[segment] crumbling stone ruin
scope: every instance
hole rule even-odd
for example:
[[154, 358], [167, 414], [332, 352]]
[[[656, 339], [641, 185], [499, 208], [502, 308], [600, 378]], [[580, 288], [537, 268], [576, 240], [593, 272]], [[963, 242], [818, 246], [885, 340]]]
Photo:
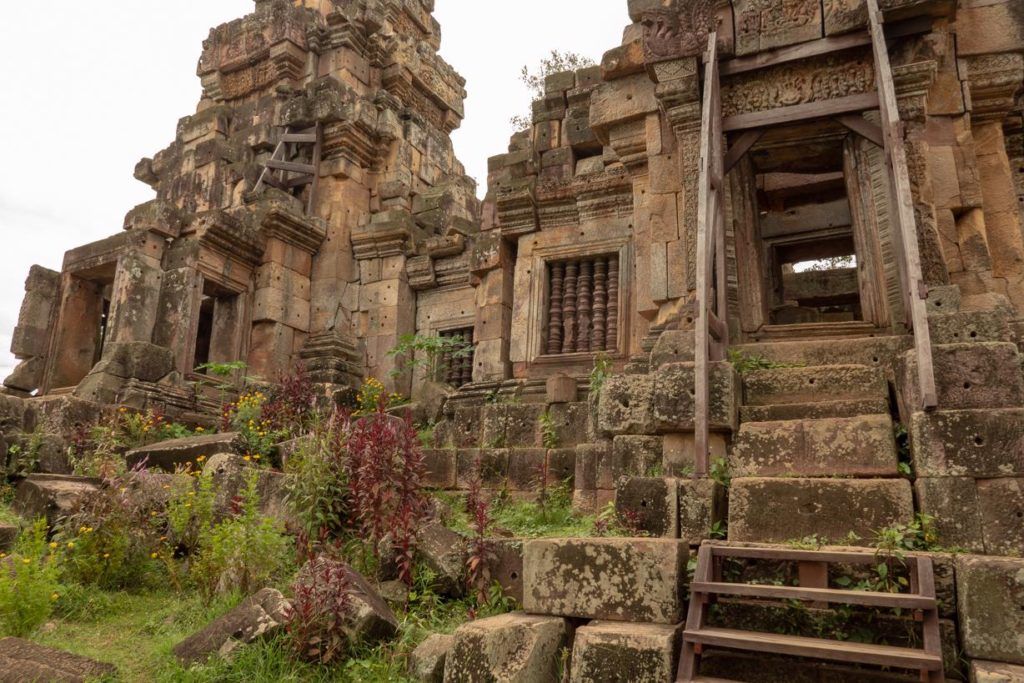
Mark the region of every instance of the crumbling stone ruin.
[[[466, 624], [450, 637], [434, 636], [413, 657], [422, 680], [556, 681], [561, 650], [571, 651], [570, 681], [694, 679], [679, 660], [699, 656], [704, 674], [737, 680], [911, 680], [849, 665], [876, 664], [921, 671], [926, 679], [1024, 681], [1024, 89], [1024, 3], [1007, 0], [629, 0], [624, 40], [592, 68], [549, 75], [528, 127], [491, 160], [484, 200], [454, 154], [449, 136], [462, 120], [466, 83], [438, 54], [440, 35], [431, 0], [257, 0], [254, 14], [212, 30], [198, 65], [204, 96], [168, 148], [138, 163], [136, 177], [154, 188], [157, 198], [128, 212], [123, 233], [67, 252], [60, 272], [33, 267], [11, 349], [22, 362], [4, 383], [3, 416], [8, 436], [46, 424], [58, 446], [76, 422], [108, 405], [157, 409], [189, 421], [217, 411], [220, 386], [200, 368], [242, 360], [247, 374], [270, 380], [300, 363], [326, 395], [340, 397], [369, 376], [413, 400], [415, 414], [437, 418], [425, 483], [435, 490], [536, 496], [538, 470], [551, 485], [571, 479], [575, 509], [594, 513], [612, 505], [644, 539], [505, 540], [493, 572], [527, 611]], [[808, 657], [789, 661], [737, 653], [736, 629], [773, 632], [771, 616], [743, 600], [722, 600], [716, 641], [700, 634], [704, 599], [687, 584], [722, 584], [721, 563], [709, 568], [711, 540], [744, 558], [789, 562], [793, 586], [838, 591], [827, 562], [851, 562], [856, 547], [871, 557], [880, 530], [926, 524], [943, 552], [917, 552], [912, 588], [925, 629], [923, 654], [861, 653], [865, 659], [775, 639], [767, 652]], [[471, 350], [424, 370], [391, 351], [409, 336], [463, 339]], [[460, 576], [460, 541], [437, 529], [438, 573]], [[828, 594], [796, 600], [827, 613]], [[755, 584], [766, 579], [752, 563], [739, 573]]]

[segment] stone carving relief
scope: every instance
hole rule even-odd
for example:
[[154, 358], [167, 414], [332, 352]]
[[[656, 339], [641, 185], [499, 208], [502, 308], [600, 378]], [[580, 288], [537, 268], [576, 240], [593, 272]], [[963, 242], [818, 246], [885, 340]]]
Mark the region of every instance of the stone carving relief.
[[723, 82], [722, 97], [723, 116], [728, 116], [769, 110], [794, 105], [826, 100], [873, 91], [875, 86], [875, 73], [871, 56], [864, 51], [851, 56], [847, 55], [840, 56], [834, 55], [807, 61], [801, 64], [787, 64], [736, 76]]
[[737, 0], [734, 4], [736, 15], [736, 54], [749, 54], [758, 51], [818, 38], [822, 36], [822, 6], [820, 0]]
[[644, 29], [643, 40], [645, 61], [651, 63], [698, 55], [704, 51], [707, 45], [707, 40], [715, 21], [715, 8], [712, 0], [692, 0], [674, 8], [651, 8], [641, 13], [641, 23]]

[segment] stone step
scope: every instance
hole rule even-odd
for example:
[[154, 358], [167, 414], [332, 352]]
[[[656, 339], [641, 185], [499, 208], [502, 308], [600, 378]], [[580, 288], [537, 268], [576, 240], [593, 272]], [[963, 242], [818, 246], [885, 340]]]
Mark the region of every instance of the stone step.
[[748, 406], [761, 406], [787, 404], [799, 404], [824, 401], [853, 401], [867, 399], [888, 399], [888, 385], [884, 374], [876, 368], [860, 365], [831, 365], [827, 366], [780, 368], [755, 371], [744, 375], [744, 404]]
[[910, 524], [914, 518], [913, 496], [910, 481], [899, 479], [739, 478], [733, 479], [730, 491], [729, 541], [786, 543], [814, 536], [820, 541], [854, 543], [851, 532], [857, 536], [856, 545], [872, 546], [877, 531], [895, 524]]
[[733, 476], [750, 477], [794, 476], [813, 477], [847, 476], [852, 477], [885, 477], [898, 475], [898, 460], [891, 418], [887, 413], [852, 417], [746, 423], [742, 425], [736, 438], [730, 460]]
[[940, 410], [930, 413], [918, 412], [911, 416], [909, 430], [914, 447], [914, 466], [917, 477], [966, 477], [982, 479], [1005, 477], [1024, 477], [1024, 409], [1010, 409], [960, 410]]
[[1003, 342], [1012, 340], [1013, 336], [1006, 312], [1002, 310], [996, 311], [981, 311], [934, 314], [929, 316], [929, 325], [932, 337], [932, 343], [937, 345], [967, 343], [992, 342]]
[[886, 414], [890, 411], [889, 401], [884, 398], [830, 401], [819, 401], [804, 403], [783, 404], [762, 406], [741, 406], [740, 417], [742, 423], [755, 422], [769, 422], [789, 420], [854, 417], [860, 415]]
[[758, 357], [777, 363], [785, 363], [811, 367], [834, 365], [839, 358], [844, 363], [880, 368], [889, 373], [893, 371], [903, 351], [913, 346], [913, 340], [908, 335], [825, 340], [806, 339], [795, 341], [776, 341], [737, 345], [730, 348], [731, 352], [751, 357]]

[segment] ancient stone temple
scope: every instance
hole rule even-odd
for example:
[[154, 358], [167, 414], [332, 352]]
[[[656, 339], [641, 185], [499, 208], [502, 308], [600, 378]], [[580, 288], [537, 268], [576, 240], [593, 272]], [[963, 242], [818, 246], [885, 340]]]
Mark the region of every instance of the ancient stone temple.
[[[22, 362], [3, 385], [26, 411], [96, 404], [153, 407], [190, 416], [213, 410], [216, 380], [202, 373], [210, 363], [246, 362], [245, 374], [269, 380], [301, 363], [317, 383], [334, 390], [374, 377], [417, 402], [436, 401], [436, 383], [450, 384], [427, 458], [429, 486], [459, 491], [473, 484], [523, 497], [536, 493], [538, 470], [551, 482], [571, 480], [576, 509], [593, 512], [612, 504], [654, 539], [608, 542], [609, 570], [674, 580], [661, 603], [618, 607], [573, 586], [593, 549], [528, 544], [525, 565], [509, 575], [532, 613], [644, 623], [664, 670], [714, 644], [746, 648], [735, 634], [672, 631], [684, 616], [679, 587], [688, 549], [713, 537], [746, 544], [870, 545], [878, 530], [929, 519], [944, 547], [974, 554], [965, 560], [941, 554], [917, 576], [926, 653], [916, 660], [885, 650], [842, 661], [910, 665], [931, 682], [963, 651], [983, 673], [1024, 664], [1023, 566], [1024, 513], [1024, 3], [1019, 0], [629, 0], [624, 40], [595, 67], [549, 75], [529, 128], [512, 136], [507, 153], [491, 157], [484, 200], [454, 154], [449, 136], [462, 120], [466, 83], [438, 54], [440, 35], [431, 0], [257, 0], [254, 14], [212, 30], [198, 65], [204, 96], [168, 148], [138, 163], [135, 177], [153, 187], [157, 198], [128, 212], [122, 233], [67, 252], [60, 272], [33, 267], [11, 349]], [[405, 335], [464, 340], [472, 352], [445, 358], [436, 377], [414, 371], [391, 352]], [[575, 638], [584, 660], [618, 635], [599, 623]], [[824, 559], [800, 570], [800, 584], [829, 591]], [[712, 557], [704, 545], [694, 582], [713, 593]], [[882, 680], [815, 669], [811, 680]], [[699, 599], [690, 601], [691, 621], [702, 622]], [[824, 652], [789, 643], [806, 657]]]

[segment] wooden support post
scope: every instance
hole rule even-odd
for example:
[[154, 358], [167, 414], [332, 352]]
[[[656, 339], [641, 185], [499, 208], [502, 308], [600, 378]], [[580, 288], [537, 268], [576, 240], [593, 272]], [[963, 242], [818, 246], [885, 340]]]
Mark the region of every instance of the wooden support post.
[[874, 53], [882, 128], [889, 165], [895, 208], [896, 231], [902, 252], [902, 267], [908, 311], [914, 335], [921, 409], [932, 410], [937, 407], [937, 395], [926, 303], [927, 287], [923, 280], [913, 199], [903, 139], [903, 127], [900, 119], [883, 23], [883, 17], [877, 0], [868, 0], [869, 21]]

